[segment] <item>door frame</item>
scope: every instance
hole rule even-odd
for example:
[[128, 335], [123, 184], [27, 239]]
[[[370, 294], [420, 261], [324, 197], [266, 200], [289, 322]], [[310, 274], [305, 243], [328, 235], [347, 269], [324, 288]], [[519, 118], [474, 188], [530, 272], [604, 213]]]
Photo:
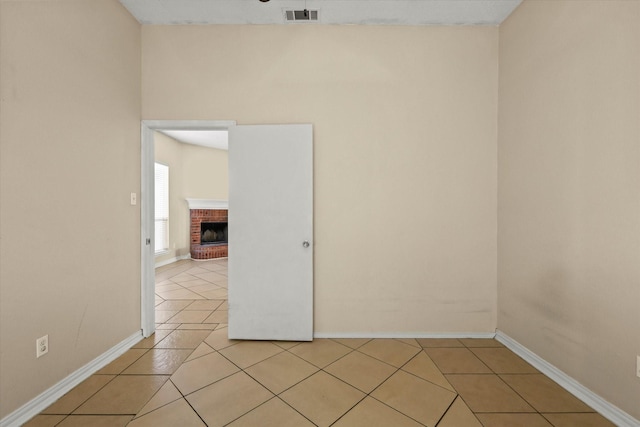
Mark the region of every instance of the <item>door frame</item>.
[[155, 257], [154, 252], [155, 232], [154, 221], [155, 205], [154, 164], [155, 160], [154, 139], [154, 131], [171, 130], [224, 130], [236, 125], [236, 121], [226, 120], [141, 120], [141, 175], [140, 194], [141, 230], [140, 234], [141, 256], [141, 325], [142, 333], [145, 338], [151, 336], [155, 331]]

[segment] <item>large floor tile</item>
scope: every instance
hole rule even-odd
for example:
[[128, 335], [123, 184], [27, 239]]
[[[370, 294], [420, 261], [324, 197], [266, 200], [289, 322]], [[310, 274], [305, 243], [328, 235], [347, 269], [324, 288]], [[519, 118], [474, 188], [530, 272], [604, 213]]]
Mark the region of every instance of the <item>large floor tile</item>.
[[228, 323], [228, 310], [224, 310], [218, 309], [214, 311], [213, 311], [209, 316], [202, 321], [205, 323]]
[[467, 348], [425, 348], [424, 350], [437, 366], [441, 372], [445, 374], [462, 373], [474, 374], [489, 373], [493, 373], [484, 363]]
[[356, 351], [348, 354], [325, 368], [324, 370], [349, 384], [366, 393], [370, 392], [392, 375], [397, 369], [397, 368], [372, 357]]
[[312, 427], [315, 425], [281, 400], [280, 398], [274, 397], [236, 420], [227, 426], [232, 427], [254, 427], [258, 426], [263, 427]]
[[180, 289], [161, 291], [156, 290], [156, 294], [157, 294], [161, 297], [166, 300], [191, 300], [204, 299], [203, 297], [185, 288], [180, 287]]
[[465, 375], [446, 375], [447, 380], [450, 382], [473, 412], [536, 412], [533, 408], [496, 375], [486, 375], [469, 374]]
[[599, 414], [595, 413], [557, 413], [553, 414], [545, 413], [541, 414], [556, 427], [572, 427], [576, 426], [585, 427], [615, 427], [615, 425]]
[[182, 273], [171, 277], [171, 281], [175, 282], [176, 283], [186, 282], [198, 279], [196, 276], [186, 273], [188, 272], [184, 272]]
[[398, 371], [373, 392], [371, 396], [410, 417], [426, 425], [435, 426], [457, 396], [455, 393], [403, 371]]
[[96, 372], [96, 374], [101, 375], [116, 375], [121, 373], [132, 364], [145, 354], [149, 349], [130, 349], [119, 357], [101, 369]]
[[216, 350], [213, 350], [210, 346], [203, 342], [191, 353], [185, 361], [190, 361], [203, 356], [214, 352]]
[[200, 273], [194, 276], [202, 280], [208, 281], [207, 282], [216, 284], [221, 283], [226, 283], [227, 279], [227, 276], [223, 274], [220, 274], [220, 272], [212, 271], [211, 271], [204, 273]]
[[156, 343], [155, 348], [174, 349], [196, 349], [210, 334], [210, 332], [206, 330], [174, 330], [165, 338], [157, 344]]
[[239, 372], [233, 375], [186, 396], [187, 400], [209, 427], [224, 426], [240, 417], [275, 396], [244, 372]]
[[142, 348], [147, 349], [152, 348], [161, 341], [173, 331], [171, 330], [161, 330], [157, 329], [152, 335], [142, 340], [131, 348], [138, 349]]
[[155, 314], [155, 321], [159, 323], [164, 323], [168, 322], [171, 318], [180, 312], [179, 310], [165, 310], [159, 311], [158, 309]]
[[92, 375], [67, 393], [43, 411], [41, 412], [44, 414], [70, 414], [82, 404], [116, 377], [112, 375]]
[[202, 323], [205, 319], [211, 315], [213, 311], [199, 310], [183, 310], [172, 317], [165, 322], [170, 323]]
[[268, 341], [243, 341], [233, 346], [228, 347], [219, 351], [222, 355], [242, 369], [244, 369], [268, 358], [284, 351], [282, 348]]
[[351, 410], [338, 420], [333, 426], [336, 427], [370, 427], [374, 426], [413, 427], [419, 427], [423, 425], [392, 408], [371, 397], [366, 397]]
[[356, 349], [360, 347], [370, 341], [370, 339], [368, 338], [333, 338], [332, 340], [353, 349]]
[[206, 425], [188, 403], [182, 398], [181, 398], [158, 409], [133, 420], [127, 427], [174, 427], [178, 426], [183, 427], [206, 427]]
[[225, 301], [223, 300], [199, 300], [191, 302], [185, 309], [189, 311], [192, 310], [204, 310], [213, 311], [219, 308]]
[[[553, 426], [538, 413], [516, 413], [512, 414], [506, 413], [478, 413], [477, 416], [485, 427], [551, 427]], [[576, 427], [582, 426], [578, 424], [573, 427]]]
[[447, 380], [434, 363], [425, 352], [421, 352], [402, 367], [403, 371], [408, 372], [432, 383], [454, 392], [456, 391], [450, 383]]
[[186, 300], [168, 300], [170, 301], [165, 301], [160, 304], [156, 306], [155, 311], [156, 309], [156, 317], [158, 311], [163, 311], [167, 310], [172, 311], [180, 311], [191, 305], [194, 302]]
[[178, 325], [175, 329], [180, 330], [203, 330], [212, 331], [216, 329], [219, 324], [214, 323], [210, 323], [194, 324], [193, 324], [186, 323]]
[[227, 289], [223, 288], [222, 288], [214, 290], [210, 290], [198, 292], [199, 295], [206, 299], [226, 299], [228, 294], [228, 293]]
[[391, 365], [399, 368], [421, 351], [421, 349], [398, 340], [392, 339], [373, 339], [357, 349], [358, 351], [368, 355]]
[[457, 397], [451, 406], [437, 425], [440, 427], [484, 427], [481, 423], [470, 409], [460, 397]]
[[218, 353], [211, 353], [185, 363], [181, 365], [171, 377], [171, 380], [182, 393], [186, 395], [231, 375], [239, 371], [239, 368]]
[[225, 326], [224, 328], [218, 329], [210, 333], [204, 341], [207, 344], [216, 350], [220, 350], [229, 346], [237, 344], [242, 341], [236, 340], [230, 340], [228, 337], [228, 330]]
[[130, 415], [70, 415], [61, 422], [57, 427], [85, 427], [89, 426], [94, 427], [126, 427], [133, 417]]
[[200, 290], [207, 290], [218, 289], [219, 287], [211, 283], [198, 278], [190, 281], [181, 282], [180, 285], [194, 292], [198, 292]]
[[139, 417], [177, 400], [182, 398], [182, 395], [171, 381], [167, 381], [160, 389], [144, 406], [137, 414], [136, 417]]
[[289, 351], [293, 353], [312, 364], [322, 369], [352, 351], [352, 349], [329, 339], [315, 339], [314, 341], [301, 343], [290, 349]]
[[149, 350], [128, 368], [121, 373], [124, 375], [172, 375], [190, 354], [193, 350], [165, 349], [155, 348]]
[[152, 375], [122, 375], [115, 378], [77, 409], [73, 414], [98, 414], [102, 415], [113, 414], [128, 414], [135, 415], [143, 406], [160, 388], [167, 380], [168, 376]]
[[254, 365], [246, 369], [246, 372], [268, 389], [275, 394], [279, 394], [318, 371], [319, 368], [288, 352], [284, 351], [276, 355]]
[[515, 374], [522, 373], [526, 374], [533, 373], [539, 373], [539, 371], [510, 350], [504, 347], [502, 348], [472, 348], [471, 351], [486, 365], [495, 373], [504, 374]]
[[21, 426], [24, 427], [53, 427], [59, 424], [67, 415], [53, 415], [39, 414], [28, 421]]
[[539, 412], [594, 412], [591, 408], [572, 395], [546, 376], [539, 374], [530, 374], [526, 375], [501, 375], [500, 377], [532, 406]]
[[329, 426], [365, 397], [364, 393], [326, 373], [321, 371], [313, 375], [280, 395], [282, 399], [318, 426]]
[[441, 338], [418, 338], [417, 341], [423, 348], [448, 348], [465, 347], [459, 339]]

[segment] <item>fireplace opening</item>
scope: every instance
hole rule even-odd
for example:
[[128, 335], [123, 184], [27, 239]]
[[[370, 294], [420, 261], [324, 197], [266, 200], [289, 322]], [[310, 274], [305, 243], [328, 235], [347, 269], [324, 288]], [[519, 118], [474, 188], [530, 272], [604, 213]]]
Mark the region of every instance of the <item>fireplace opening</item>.
[[228, 243], [228, 222], [201, 222], [201, 234], [200, 232], [201, 240], [201, 245], [219, 245]]

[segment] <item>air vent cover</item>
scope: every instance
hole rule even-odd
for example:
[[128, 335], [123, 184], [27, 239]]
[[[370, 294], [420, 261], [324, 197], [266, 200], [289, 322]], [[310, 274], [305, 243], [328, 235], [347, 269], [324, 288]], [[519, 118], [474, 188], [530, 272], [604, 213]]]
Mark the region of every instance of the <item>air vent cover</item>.
[[318, 22], [318, 10], [309, 10], [305, 9], [303, 10], [285, 10], [285, 18], [287, 22]]

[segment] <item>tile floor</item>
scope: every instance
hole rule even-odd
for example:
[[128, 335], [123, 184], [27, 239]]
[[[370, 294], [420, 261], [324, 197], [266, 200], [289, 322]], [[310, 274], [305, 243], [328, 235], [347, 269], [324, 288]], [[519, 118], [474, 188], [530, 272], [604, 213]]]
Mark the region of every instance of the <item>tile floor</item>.
[[279, 426], [350, 426], [526, 427], [613, 426], [608, 421], [493, 339], [317, 339], [310, 343], [282, 342], [231, 341], [227, 339], [227, 259], [206, 261], [181, 261], [156, 270], [156, 299], [157, 332], [90, 377], [29, 422], [26, 426], [154, 426]]

